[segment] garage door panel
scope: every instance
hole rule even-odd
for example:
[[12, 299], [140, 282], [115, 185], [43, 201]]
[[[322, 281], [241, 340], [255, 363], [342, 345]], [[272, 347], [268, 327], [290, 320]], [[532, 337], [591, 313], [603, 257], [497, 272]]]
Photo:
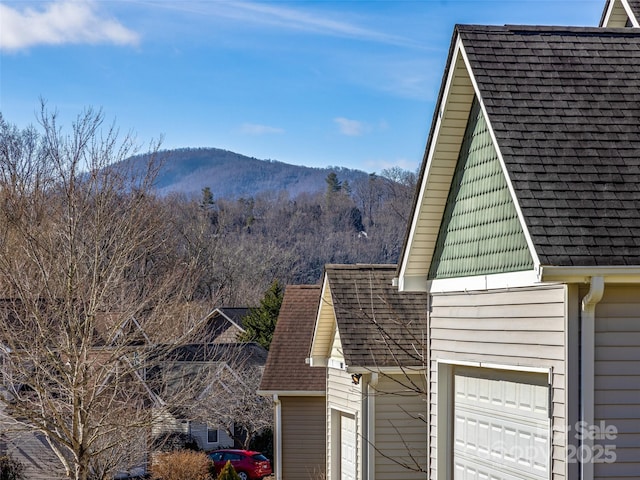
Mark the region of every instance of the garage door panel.
[[550, 443], [549, 439], [548, 390], [544, 375], [533, 376], [526, 374], [521, 377], [515, 376], [510, 372], [502, 377], [497, 373], [483, 369], [456, 370], [454, 381], [453, 436], [454, 474], [455, 480], [480, 479], [548, 479]]
[[340, 471], [342, 480], [355, 480], [356, 474], [356, 426], [355, 417], [343, 414], [340, 416], [341, 438], [341, 446]]

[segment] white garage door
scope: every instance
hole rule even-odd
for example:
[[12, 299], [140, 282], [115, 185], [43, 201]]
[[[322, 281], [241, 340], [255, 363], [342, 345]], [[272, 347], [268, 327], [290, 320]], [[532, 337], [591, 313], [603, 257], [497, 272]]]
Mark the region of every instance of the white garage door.
[[513, 372], [475, 368], [456, 368], [454, 372], [454, 402], [453, 467], [455, 480], [549, 480], [549, 454], [550, 450], [549, 435], [549, 390], [546, 374]]
[[340, 416], [341, 432], [341, 441], [340, 464], [341, 480], [355, 480], [356, 476], [356, 426], [355, 417], [343, 414]]

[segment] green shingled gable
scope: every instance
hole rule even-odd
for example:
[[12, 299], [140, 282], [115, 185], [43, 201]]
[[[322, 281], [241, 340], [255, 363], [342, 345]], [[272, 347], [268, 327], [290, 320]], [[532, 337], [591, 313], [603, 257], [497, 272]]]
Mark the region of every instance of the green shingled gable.
[[474, 100], [448, 198], [429, 274], [429, 279], [437, 279], [511, 272], [533, 269], [533, 262], [488, 128], [478, 102]]

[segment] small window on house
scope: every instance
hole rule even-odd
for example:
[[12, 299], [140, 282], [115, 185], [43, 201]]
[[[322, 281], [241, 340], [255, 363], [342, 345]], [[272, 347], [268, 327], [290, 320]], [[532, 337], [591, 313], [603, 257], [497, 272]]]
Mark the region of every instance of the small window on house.
[[207, 428], [207, 439], [208, 443], [218, 443], [218, 429]]

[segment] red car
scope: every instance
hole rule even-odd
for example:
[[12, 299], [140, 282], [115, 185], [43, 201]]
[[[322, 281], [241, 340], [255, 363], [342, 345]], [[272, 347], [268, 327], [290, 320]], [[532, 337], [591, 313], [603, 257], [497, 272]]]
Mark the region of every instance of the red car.
[[229, 460], [242, 480], [259, 480], [271, 474], [272, 469], [270, 460], [260, 452], [235, 449], [226, 449], [213, 451], [208, 453], [209, 458], [214, 462], [216, 475], [218, 475]]

